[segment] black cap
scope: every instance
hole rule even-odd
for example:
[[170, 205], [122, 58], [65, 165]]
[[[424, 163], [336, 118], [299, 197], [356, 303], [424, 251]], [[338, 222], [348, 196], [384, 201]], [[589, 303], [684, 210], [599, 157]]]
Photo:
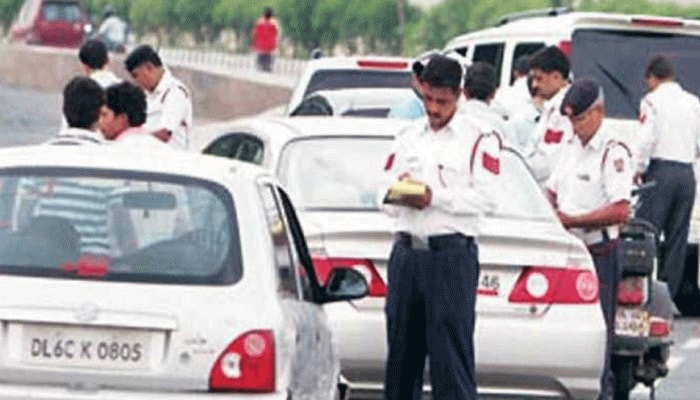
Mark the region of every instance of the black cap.
[[560, 107], [560, 111], [562, 115], [570, 116], [576, 116], [587, 110], [598, 98], [602, 96], [602, 89], [599, 83], [595, 80], [591, 78], [582, 78], [575, 81], [568, 90], [564, 97]]

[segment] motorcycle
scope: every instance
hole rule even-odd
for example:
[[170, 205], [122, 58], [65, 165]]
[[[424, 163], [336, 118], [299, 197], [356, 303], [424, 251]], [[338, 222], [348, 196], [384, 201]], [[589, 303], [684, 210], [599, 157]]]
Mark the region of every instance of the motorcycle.
[[[656, 229], [650, 222], [632, 217], [622, 228], [620, 236], [621, 240], [622, 274], [618, 289], [618, 306], [615, 322], [615, 332], [611, 362], [614, 379], [614, 400], [629, 400], [630, 393], [639, 382], [650, 389], [650, 399], [654, 400], [655, 392], [655, 382], [668, 374], [669, 369], [667, 364], [673, 342], [671, 335], [674, 316], [677, 312], [666, 283], [655, 279], [657, 263], [658, 234]], [[633, 196], [653, 186], [653, 183], [641, 186], [633, 191]]]

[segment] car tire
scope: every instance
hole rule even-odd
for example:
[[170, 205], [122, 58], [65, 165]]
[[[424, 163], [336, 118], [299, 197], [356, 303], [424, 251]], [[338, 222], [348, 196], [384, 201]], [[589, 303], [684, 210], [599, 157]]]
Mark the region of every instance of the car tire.
[[612, 362], [612, 369], [614, 377], [613, 382], [613, 400], [629, 400], [631, 391], [634, 387], [636, 383], [634, 376], [634, 370], [637, 358], [631, 357], [613, 357]]

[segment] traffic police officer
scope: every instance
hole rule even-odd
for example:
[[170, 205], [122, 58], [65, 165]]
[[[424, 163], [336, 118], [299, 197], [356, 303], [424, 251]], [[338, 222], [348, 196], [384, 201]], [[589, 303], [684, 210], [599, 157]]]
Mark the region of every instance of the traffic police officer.
[[699, 151], [698, 143], [700, 130], [700, 103], [696, 96], [684, 90], [674, 79], [673, 67], [669, 60], [662, 56], [658, 56], [651, 59], [646, 69], [645, 76], [647, 86], [651, 91], [642, 99], [640, 109], [640, 140], [636, 159], [638, 176], [645, 181], [656, 181], [655, 189], [641, 193], [640, 197], [641, 205], [637, 212], [637, 216], [653, 223], [664, 237], [664, 249], [658, 273], [660, 279], [667, 282], [672, 295], [677, 301], [682, 282], [690, 218], [696, 194], [696, 186], [693, 168], [693, 163]]
[[560, 110], [571, 122], [575, 136], [563, 144], [560, 161], [546, 185], [548, 197], [555, 209], [562, 224], [586, 243], [593, 258], [599, 281], [601, 306], [607, 327], [606, 360], [601, 378], [601, 399], [608, 399], [612, 377], [610, 365], [617, 299], [617, 289], [621, 274], [619, 244], [619, 226], [628, 219], [630, 212], [630, 200], [634, 175], [630, 151], [625, 144], [617, 140], [615, 135], [603, 121], [605, 112], [602, 87], [594, 80], [584, 78], [574, 82], [562, 101]]
[[[478, 233], [480, 215], [495, 208], [493, 191], [500, 171], [499, 152], [500, 141], [496, 134], [483, 133], [467, 119], [455, 115], [459, 98], [462, 71], [458, 62], [439, 54], [431, 58], [421, 75], [423, 99], [427, 115], [397, 135], [393, 150], [385, 166], [386, 176], [392, 183], [385, 197], [395, 205], [385, 207], [386, 212], [395, 217], [396, 238], [388, 264], [388, 292], [386, 304], [388, 351], [385, 387], [386, 398], [392, 400], [421, 399], [425, 356], [429, 357], [433, 399], [475, 400], [477, 395], [473, 337], [475, 322], [475, 307], [479, 268], [477, 245], [474, 238]], [[401, 185], [413, 187], [413, 191], [401, 189]]]
[[184, 84], [173, 76], [169, 70], [164, 67], [159, 56], [150, 45], [142, 45], [135, 48], [125, 60], [125, 66], [136, 82], [140, 86], [146, 91], [147, 99], [147, 119], [143, 127], [146, 131], [150, 132], [163, 141], [178, 149], [187, 150], [190, 142], [189, 133], [192, 126], [192, 103], [189, 91]]
[[533, 54], [530, 60], [530, 75], [532, 87], [535, 94], [545, 99], [541, 116], [527, 146], [526, 154], [528, 163], [540, 185], [544, 185], [558, 161], [560, 156], [560, 144], [572, 138], [573, 134], [571, 124], [567, 118], [560, 113], [561, 102], [569, 87], [568, 80], [570, 65], [567, 57], [557, 46], [551, 46], [542, 49]]

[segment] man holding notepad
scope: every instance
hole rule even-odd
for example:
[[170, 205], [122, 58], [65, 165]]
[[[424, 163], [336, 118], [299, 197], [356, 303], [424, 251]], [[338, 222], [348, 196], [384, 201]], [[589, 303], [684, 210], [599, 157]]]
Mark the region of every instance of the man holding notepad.
[[478, 248], [475, 238], [478, 234], [480, 215], [495, 209], [494, 192], [500, 169], [500, 139], [493, 129], [474, 117], [456, 115], [458, 99], [461, 94], [462, 69], [455, 60], [439, 55], [431, 58], [421, 75], [423, 100], [427, 116], [398, 134], [385, 166], [389, 186], [384, 196], [385, 211], [395, 218], [396, 238], [388, 264], [388, 292], [386, 304], [388, 354], [385, 387], [385, 399], [420, 399], [425, 358], [430, 360], [432, 395], [434, 399], [477, 400], [477, 395], [473, 340], [476, 294], [479, 273]]

